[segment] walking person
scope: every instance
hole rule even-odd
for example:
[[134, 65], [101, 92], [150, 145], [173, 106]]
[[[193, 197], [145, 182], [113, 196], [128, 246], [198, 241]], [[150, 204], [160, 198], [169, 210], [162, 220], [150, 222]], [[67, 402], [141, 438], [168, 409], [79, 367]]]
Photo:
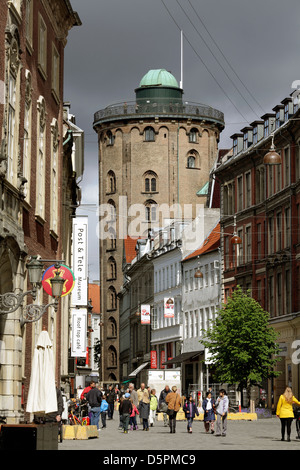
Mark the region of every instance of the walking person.
[[110, 385], [108, 391], [106, 395], [107, 396], [108, 410], [108, 419], [113, 419], [114, 409], [115, 399], [116, 401], [116, 395], [112, 385]]
[[177, 387], [173, 386], [171, 392], [167, 394], [165, 400], [168, 406], [167, 415], [168, 413], [169, 419], [170, 433], [175, 433], [176, 431], [176, 419], [177, 413], [180, 409], [181, 405], [181, 398], [180, 396], [177, 392]]
[[155, 422], [156, 418], [156, 414], [158, 406], [158, 400], [156, 396], [156, 390], [154, 389], [151, 390], [150, 401], [150, 418], [149, 416], [150, 423], [150, 427], [153, 427], [153, 425]]
[[204, 413], [204, 425], [206, 433], [209, 433], [209, 429], [211, 430], [211, 434], [215, 433], [214, 432], [215, 416], [215, 401], [212, 397], [212, 395], [211, 391], [207, 391], [206, 397], [203, 401], [202, 406]]
[[170, 389], [168, 385], [166, 385], [164, 389], [161, 392], [159, 398], [159, 402], [158, 407], [160, 412], [161, 411], [163, 414], [164, 426], [166, 427], [169, 425], [167, 412], [168, 406], [166, 402], [166, 396], [170, 393]]
[[187, 431], [188, 433], [192, 433], [192, 426], [193, 420], [197, 414], [198, 417], [199, 413], [196, 405], [193, 399], [192, 395], [190, 395], [188, 400], [186, 400], [183, 409], [184, 412], [187, 420]]
[[100, 409], [101, 420], [102, 424], [102, 429], [106, 428], [106, 419], [108, 408], [108, 404], [106, 400], [106, 396], [105, 394], [102, 398]]
[[142, 421], [143, 427], [143, 431], [149, 431], [149, 425], [150, 405], [150, 401], [149, 394], [147, 389], [145, 389], [140, 402], [139, 407], [140, 418]]
[[[136, 415], [139, 415], [139, 412], [136, 406], [132, 403], [132, 412], [130, 416], [130, 420], [129, 424], [131, 428], [131, 430], [138, 430], [137, 422], [136, 419]], [[130, 400], [132, 401], [131, 398]]]
[[294, 418], [293, 403], [300, 405], [300, 403], [293, 395], [292, 389], [290, 387], [286, 387], [285, 391], [280, 397], [278, 401], [276, 412], [277, 417], [279, 417], [281, 422], [281, 441], [285, 441], [285, 430], [287, 430], [287, 441], [290, 442], [291, 429], [291, 425]]
[[216, 406], [217, 422], [216, 424], [217, 428], [216, 432], [216, 436], [226, 436], [227, 430], [227, 420], [229, 401], [225, 390], [221, 389], [219, 392], [219, 396], [216, 401]]
[[126, 435], [128, 432], [128, 428], [129, 424], [130, 416], [132, 412], [132, 404], [130, 399], [130, 395], [129, 393], [125, 393], [124, 398], [121, 402], [120, 405], [120, 412], [122, 415], [122, 419], [123, 431]]
[[134, 388], [134, 384], [132, 383], [130, 383], [128, 388], [129, 388], [130, 397], [133, 404], [134, 404], [137, 408], [139, 404], [138, 395], [137, 391]]
[[102, 394], [98, 388], [96, 386], [95, 382], [90, 386], [92, 386], [91, 390], [87, 393], [86, 398], [91, 408], [90, 407], [91, 419], [91, 425], [95, 425], [97, 426], [97, 430], [100, 430], [99, 429], [100, 408], [102, 399]]

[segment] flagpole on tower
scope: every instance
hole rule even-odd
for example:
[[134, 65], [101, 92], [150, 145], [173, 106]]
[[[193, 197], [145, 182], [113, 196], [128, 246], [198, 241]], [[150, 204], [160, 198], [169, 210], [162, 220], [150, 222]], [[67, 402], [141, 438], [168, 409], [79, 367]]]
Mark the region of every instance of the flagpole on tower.
[[182, 90], [183, 86], [183, 32], [181, 29], [181, 74], [180, 87]]

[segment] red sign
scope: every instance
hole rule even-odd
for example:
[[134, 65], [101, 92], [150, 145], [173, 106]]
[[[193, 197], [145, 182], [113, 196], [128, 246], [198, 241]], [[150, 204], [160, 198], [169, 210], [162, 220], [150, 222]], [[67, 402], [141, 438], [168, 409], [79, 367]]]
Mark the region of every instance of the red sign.
[[67, 295], [71, 292], [74, 287], [75, 283], [75, 278], [73, 273], [68, 267], [64, 265], [60, 265], [58, 269], [52, 264], [44, 273], [42, 279], [42, 285], [44, 289], [47, 294], [52, 296], [52, 289], [50, 279], [56, 276], [56, 271], [58, 271], [61, 278], [65, 280], [62, 293], [62, 297]]
[[165, 366], [163, 364], [165, 361], [165, 351], [161, 351], [161, 355], [160, 359], [161, 365], [161, 369], [165, 369]]
[[150, 365], [151, 369], [157, 369], [157, 353], [154, 349], [154, 351], [151, 351], [150, 356]]

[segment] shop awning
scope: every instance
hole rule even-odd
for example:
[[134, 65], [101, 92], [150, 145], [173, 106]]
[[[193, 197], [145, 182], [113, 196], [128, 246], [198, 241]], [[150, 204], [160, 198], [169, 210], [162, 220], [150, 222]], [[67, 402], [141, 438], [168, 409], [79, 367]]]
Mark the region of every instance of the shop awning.
[[141, 365], [127, 376], [129, 377], [133, 377], [137, 376], [138, 373], [146, 367], [149, 363], [150, 362], [146, 362]]
[[204, 351], [202, 350], [198, 351], [196, 351], [183, 353], [163, 363], [163, 365], [170, 365], [185, 362], [193, 359], [199, 356], [200, 354], [204, 354]]

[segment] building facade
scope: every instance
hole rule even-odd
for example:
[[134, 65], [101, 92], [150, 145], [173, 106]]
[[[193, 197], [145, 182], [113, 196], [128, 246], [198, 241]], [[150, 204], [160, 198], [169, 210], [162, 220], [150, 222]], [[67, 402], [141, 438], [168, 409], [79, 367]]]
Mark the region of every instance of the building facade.
[[[224, 115], [211, 107], [183, 101], [183, 91], [172, 74], [162, 69], [149, 71], [143, 78], [136, 90], [136, 101], [110, 106], [94, 114], [94, 128], [98, 135], [99, 167], [100, 241], [100, 273], [102, 310], [105, 324], [111, 316], [117, 323], [117, 336], [113, 339], [103, 338], [103, 350], [107, 351], [110, 347], [114, 347], [119, 357], [119, 305], [117, 295], [123, 282], [122, 275], [123, 249], [125, 237], [146, 237], [153, 226], [164, 227], [166, 219], [178, 219], [178, 208], [186, 204], [192, 205], [191, 218], [196, 216], [196, 204], [205, 203], [206, 196], [196, 193], [209, 181], [209, 172], [216, 158], [219, 136], [224, 126]], [[103, 353], [103, 382], [111, 382], [112, 373], [119, 382], [120, 372], [119, 365], [113, 371], [109, 366], [107, 359]], [[165, 205], [167, 215], [160, 216], [161, 205]]]
[[[63, 237], [62, 217], [63, 213], [62, 199], [64, 155], [63, 140], [64, 136], [63, 117], [63, 71], [64, 51], [69, 30], [80, 23], [78, 16], [72, 9], [69, 1], [59, 0], [52, 1], [16, 0], [2, 3], [0, 7], [0, 41], [4, 52], [0, 61], [1, 98], [0, 109], [1, 144], [0, 169], [0, 190], [1, 194], [0, 221], [0, 294], [11, 292], [19, 294], [29, 289], [26, 267], [27, 255], [40, 255], [42, 259], [60, 260], [67, 250]], [[0, 324], [1, 357], [0, 380], [0, 408], [8, 423], [16, 423], [23, 419], [31, 371], [31, 363], [36, 337], [44, 326], [53, 340], [56, 369], [56, 377], [59, 383], [62, 360], [62, 338], [63, 312], [67, 313], [64, 307], [60, 307], [56, 316], [50, 308], [40, 321], [20, 327], [24, 309], [20, 307], [12, 314], [1, 315]], [[48, 297], [40, 288], [35, 302], [40, 305], [49, 303]]]
[[[300, 372], [297, 357], [297, 341], [300, 337], [300, 293], [299, 289], [300, 261], [300, 156], [299, 152], [300, 134], [298, 105], [289, 97], [273, 108], [273, 113], [264, 115], [260, 121], [256, 121], [233, 136], [233, 151], [224, 156], [221, 164], [215, 171], [215, 177], [221, 182], [221, 239], [223, 283], [223, 298], [226, 299], [237, 285], [251, 291], [252, 295], [270, 315], [270, 323], [279, 334], [279, 341], [282, 345], [282, 359], [277, 365], [282, 374], [269, 385], [269, 404], [274, 406], [286, 385], [292, 386], [295, 396], [300, 392]], [[273, 142], [277, 154], [281, 157], [281, 164], [266, 164], [264, 159]], [[239, 236], [243, 243], [236, 245], [231, 243], [233, 232]]]

